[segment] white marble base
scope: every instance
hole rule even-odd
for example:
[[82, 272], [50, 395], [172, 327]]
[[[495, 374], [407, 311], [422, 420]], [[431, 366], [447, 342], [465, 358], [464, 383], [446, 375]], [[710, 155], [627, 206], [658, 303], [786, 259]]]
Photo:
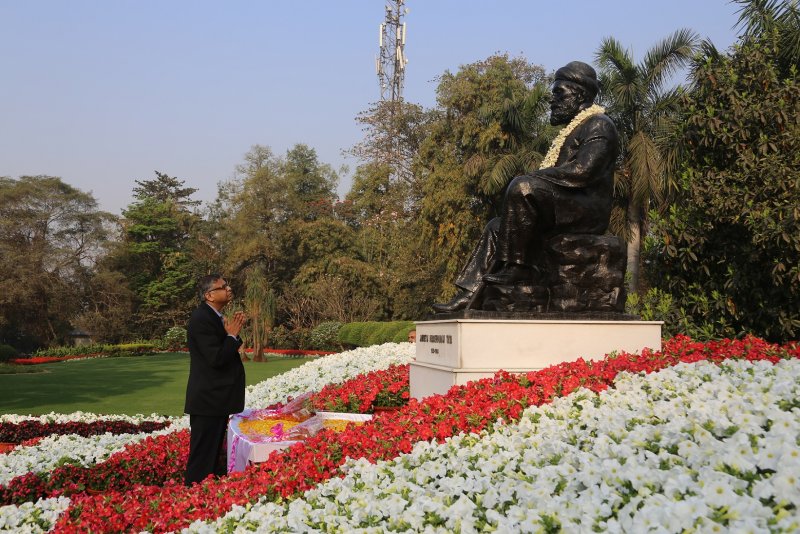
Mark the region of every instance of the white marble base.
[[661, 322], [639, 321], [556, 320], [475, 319], [445, 319], [416, 322], [416, 361], [410, 365], [410, 396], [417, 399], [444, 393], [454, 385], [461, 385], [473, 380], [491, 376], [500, 369], [510, 372], [525, 372], [580, 358], [597, 360], [614, 351], [639, 352], [644, 348], [661, 349]]

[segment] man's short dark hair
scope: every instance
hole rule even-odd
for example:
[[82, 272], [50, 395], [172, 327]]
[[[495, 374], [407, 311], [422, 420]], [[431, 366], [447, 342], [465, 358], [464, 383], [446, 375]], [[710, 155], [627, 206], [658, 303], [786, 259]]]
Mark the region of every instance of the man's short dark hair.
[[221, 279], [223, 277], [218, 273], [214, 273], [203, 276], [198, 282], [197, 285], [198, 295], [201, 302], [204, 302], [206, 293], [212, 289], [216, 281]]

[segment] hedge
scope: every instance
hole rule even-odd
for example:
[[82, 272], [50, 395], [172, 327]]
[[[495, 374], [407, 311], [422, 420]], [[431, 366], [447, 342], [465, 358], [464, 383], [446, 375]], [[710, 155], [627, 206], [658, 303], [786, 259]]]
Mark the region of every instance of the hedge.
[[362, 347], [376, 345], [391, 342], [399, 343], [408, 341], [408, 333], [416, 328], [413, 321], [401, 321], [383, 322], [371, 321], [369, 322], [356, 322], [343, 325], [339, 331], [338, 336], [339, 342], [349, 345]]

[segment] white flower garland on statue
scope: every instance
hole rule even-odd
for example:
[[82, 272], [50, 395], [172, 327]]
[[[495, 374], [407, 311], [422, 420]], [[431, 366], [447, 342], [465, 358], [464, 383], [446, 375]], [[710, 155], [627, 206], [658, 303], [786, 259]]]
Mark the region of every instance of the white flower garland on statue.
[[552, 142], [550, 147], [539, 167], [541, 169], [555, 166], [559, 155], [567, 137], [586, 119], [593, 115], [605, 113], [605, 108], [596, 104], [593, 105], [580, 112], [570, 121], [568, 125], [561, 130]]

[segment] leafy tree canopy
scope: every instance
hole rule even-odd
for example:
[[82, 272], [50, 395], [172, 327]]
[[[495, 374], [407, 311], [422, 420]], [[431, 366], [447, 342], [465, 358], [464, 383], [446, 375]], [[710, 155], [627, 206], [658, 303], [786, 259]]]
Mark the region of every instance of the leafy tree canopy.
[[83, 192], [63, 182], [60, 178], [48, 176], [23, 176], [18, 179], [0, 178], [0, 269], [3, 273], [0, 294], [0, 335], [5, 341], [22, 349], [30, 349], [32, 345], [62, 342], [72, 326], [71, 322], [84, 306], [85, 291], [91, 268], [102, 251], [108, 236], [107, 225], [114, 217], [97, 209], [97, 203], [91, 194]]
[[499, 205], [503, 189], [514, 177], [537, 168], [553, 132], [547, 123], [548, 80], [542, 68], [529, 63], [524, 59], [497, 55], [475, 63], [463, 66], [455, 73], [446, 72], [441, 76], [437, 90], [437, 109], [431, 112], [430, 133], [422, 143], [415, 164], [417, 196], [420, 203], [417, 232], [423, 257], [435, 258], [435, 264], [430, 266], [439, 282], [434, 293], [444, 297], [453, 290], [451, 283], [474, 244], [483, 227]]
[[704, 327], [708, 335], [737, 335], [748, 331], [771, 340], [796, 339], [800, 330], [800, 87], [797, 64], [785, 70], [782, 62], [785, 39], [780, 32], [770, 30], [759, 36], [749, 35], [731, 56], [711, 55], [696, 68], [696, 88], [685, 100], [686, 111], [684, 140], [688, 157], [684, 164], [680, 197], [666, 216], [658, 220], [649, 250], [651, 280], [669, 293], [695, 324]]

